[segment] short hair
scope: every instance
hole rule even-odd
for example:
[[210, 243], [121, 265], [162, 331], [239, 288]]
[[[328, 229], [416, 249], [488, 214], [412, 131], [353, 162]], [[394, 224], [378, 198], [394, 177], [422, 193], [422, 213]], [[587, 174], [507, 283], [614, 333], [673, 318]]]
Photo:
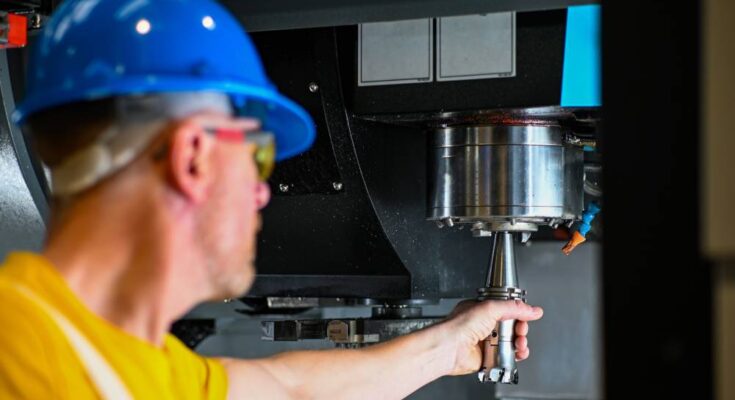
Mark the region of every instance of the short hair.
[[113, 98], [107, 98], [101, 100], [74, 102], [38, 112], [30, 116], [24, 126], [24, 130], [38, 155], [45, 165], [53, 168], [71, 155], [94, 142], [100, 134], [116, 122], [115, 104]]

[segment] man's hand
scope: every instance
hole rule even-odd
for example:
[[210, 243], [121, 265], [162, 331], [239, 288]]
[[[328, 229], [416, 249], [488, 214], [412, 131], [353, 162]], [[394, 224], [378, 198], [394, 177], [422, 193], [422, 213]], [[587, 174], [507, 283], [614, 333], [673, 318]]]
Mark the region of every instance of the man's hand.
[[534, 307], [519, 301], [486, 301], [480, 302], [469, 300], [460, 303], [450, 315], [447, 321], [442, 324], [456, 342], [456, 354], [451, 375], [460, 375], [477, 372], [482, 361], [482, 341], [490, 335], [498, 321], [513, 319], [517, 320], [515, 327], [515, 336], [516, 361], [526, 360], [530, 353], [526, 336], [529, 328], [528, 321], [540, 320], [544, 311], [539, 307]]

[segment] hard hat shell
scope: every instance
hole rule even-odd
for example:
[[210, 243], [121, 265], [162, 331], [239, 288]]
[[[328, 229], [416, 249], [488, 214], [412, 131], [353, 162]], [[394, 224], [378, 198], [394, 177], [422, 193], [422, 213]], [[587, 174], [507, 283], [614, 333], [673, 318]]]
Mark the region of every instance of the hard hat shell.
[[228, 94], [237, 110], [261, 118], [264, 129], [275, 133], [277, 146], [277, 160], [285, 159], [310, 148], [315, 136], [314, 122], [302, 108], [279, 93], [266, 76], [256, 50], [248, 36], [233, 16], [213, 0], [67, 0], [55, 12], [32, 49], [27, 78], [27, 95], [14, 114], [15, 121], [20, 124], [36, 112], [69, 103], [117, 96], [165, 92], [214, 91]]

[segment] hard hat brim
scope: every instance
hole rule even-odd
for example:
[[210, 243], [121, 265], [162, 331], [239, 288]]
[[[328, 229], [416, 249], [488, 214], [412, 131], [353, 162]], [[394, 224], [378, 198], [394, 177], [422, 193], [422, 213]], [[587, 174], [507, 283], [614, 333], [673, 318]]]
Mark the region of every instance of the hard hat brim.
[[313, 120], [303, 108], [273, 89], [253, 86], [230, 80], [203, 80], [198, 77], [160, 77], [153, 75], [142, 77], [125, 77], [105, 85], [95, 84], [94, 87], [84, 88], [72, 85], [70, 87], [44, 91], [43, 95], [29, 96], [19, 105], [13, 114], [14, 123], [22, 124], [34, 113], [61, 105], [79, 101], [93, 101], [115, 96], [157, 93], [203, 91], [221, 92], [230, 96], [234, 105], [253, 100], [261, 102], [265, 105], [266, 117], [263, 122], [263, 129], [272, 132], [276, 140], [276, 161], [281, 161], [294, 156], [308, 149], [314, 141], [316, 134]]

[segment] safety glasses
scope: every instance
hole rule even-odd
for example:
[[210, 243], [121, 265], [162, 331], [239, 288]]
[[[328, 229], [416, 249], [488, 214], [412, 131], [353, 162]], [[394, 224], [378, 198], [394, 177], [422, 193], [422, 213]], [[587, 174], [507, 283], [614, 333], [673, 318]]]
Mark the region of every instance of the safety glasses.
[[259, 179], [265, 182], [271, 175], [275, 166], [276, 150], [275, 137], [273, 133], [261, 131], [246, 131], [237, 129], [219, 128], [212, 128], [206, 127], [205, 131], [220, 140], [232, 142], [243, 142], [255, 144], [256, 148], [254, 155], [254, 160], [258, 171]]

